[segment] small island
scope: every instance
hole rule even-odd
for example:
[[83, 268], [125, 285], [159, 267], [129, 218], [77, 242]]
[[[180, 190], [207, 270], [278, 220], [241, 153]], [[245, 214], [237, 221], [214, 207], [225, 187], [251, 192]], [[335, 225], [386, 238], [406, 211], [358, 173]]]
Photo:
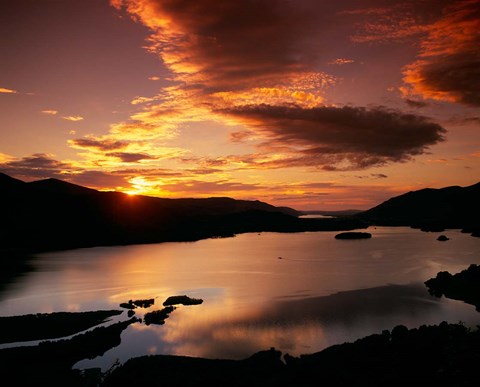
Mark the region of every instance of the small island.
[[192, 298], [186, 295], [178, 295], [176, 296], [171, 296], [166, 299], [163, 304], [165, 306], [176, 305], [181, 304], [186, 306], [189, 305], [198, 305], [203, 303], [203, 299], [198, 299]]
[[161, 325], [165, 324], [165, 321], [169, 316], [175, 309], [176, 308], [172, 306], [168, 306], [164, 308], [163, 309], [151, 312], [145, 314], [144, 318], [144, 322], [147, 326], [151, 324], [154, 324]]
[[336, 235], [335, 234], [335, 239], [343, 239], [341, 240], [348, 239], [348, 240], [355, 239], [368, 239], [372, 237], [371, 233], [365, 232], [343, 232]]
[[447, 241], [450, 239], [447, 236], [442, 234], [443, 235], [440, 235], [437, 239], [437, 241]]
[[119, 306], [123, 308], [132, 310], [138, 307], [143, 308], [148, 308], [154, 304], [154, 299], [143, 299], [139, 300], [130, 300], [126, 303], [121, 303]]

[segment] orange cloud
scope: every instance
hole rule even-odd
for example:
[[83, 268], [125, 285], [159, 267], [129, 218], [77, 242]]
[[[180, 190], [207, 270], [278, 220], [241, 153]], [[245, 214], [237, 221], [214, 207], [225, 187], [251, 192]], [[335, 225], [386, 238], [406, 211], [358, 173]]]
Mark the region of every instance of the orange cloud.
[[58, 114], [58, 111], [56, 110], [42, 110], [41, 113], [49, 115], [54, 115]]
[[81, 116], [65, 116], [63, 117], [62, 118], [69, 121], [75, 122], [80, 121], [85, 119]]
[[308, 107], [320, 106], [324, 102], [324, 98], [320, 95], [300, 90], [291, 89], [280, 87], [264, 87], [262, 88], [255, 88], [245, 91], [236, 92], [232, 91], [228, 92], [219, 92], [212, 95], [215, 105], [219, 107], [223, 105], [228, 106], [238, 106], [254, 104], [265, 104], [276, 105], [293, 104]]
[[135, 98], [130, 102], [133, 105], [141, 104], [154, 101], [158, 99], [155, 97], [143, 97], [139, 96]]
[[115, 150], [124, 149], [128, 147], [129, 143], [125, 141], [117, 141], [109, 139], [103, 140], [98, 139], [91, 137], [93, 138], [83, 138], [79, 139], [69, 140], [69, 144], [73, 147], [81, 149], [92, 149], [100, 151], [110, 151]]
[[[358, 30], [349, 38], [356, 43], [374, 43], [399, 42], [423, 33], [428, 29], [426, 15], [436, 11], [427, 0], [424, 4], [413, 4], [409, 2], [389, 2], [387, 7], [365, 8], [342, 11], [341, 14], [352, 16]], [[422, 12], [422, 6], [428, 7], [428, 12]]]
[[407, 95], [416, 94], [426, 98], [451, 102], [456, 102], [474, 106], [480, 106], [480, 57], [479, 53], [480, 41], [480, 3], [475, 0], [458, 1], [445, 8], [442, 17], [437, 21], [429, 26], [427, 37], [421, 42], [421, 51], [419, 55], [419, 60], [405, 67], [404, 72], [404, 81], [410, 86], [402, 91]]
[[208, 0], [189, 1], [125, 0], [112, 3], [117, 9], [124, 8], [129, 14], [152, 30], [149, 41], [151, 50], [159, 54], [176, 79], [198, 87], [206, 87], [219, 91], [232, 91], [232, 88], [241, 89], [248, 89], [259, 86], [272, 87], [280, 80], [286, 79], [288, 75], [312, 71], [317, 60], [318, 52], [315, 48], [318, 44], [319, 33], [325, 28], [323, 23], [318, 23], [319, 5], [309, 1], [299, 8], [286, 2], [245, 0], [224, 2], [220, 7], [216, 1]]
[[0, 93], [10, 94], [14, 94], [19, 93], [15, 90], [6, 88], [1, 88], [0, 86]]
[[15, 158], [11, 156], [0, 152], [0, 164], [6, 163], [14, 159]]

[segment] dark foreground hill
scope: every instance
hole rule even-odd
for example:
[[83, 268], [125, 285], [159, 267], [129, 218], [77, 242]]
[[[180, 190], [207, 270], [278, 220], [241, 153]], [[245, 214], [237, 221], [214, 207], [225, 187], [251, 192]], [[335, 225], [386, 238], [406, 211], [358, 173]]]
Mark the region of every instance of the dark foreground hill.
[[55, 179], [50, 179], [27, 183], [0, 173], [0, 211], [2, 218], [0, 225], [0, 249], [33, 251], [65, 249], [79, 247], [172, 241], [191, 241], [211, 237], [225, 237], [244, 232], [255, 232], [268, 231], [289, 232], [331, 230], [348, 230], [365, 226], [360, 219], [306, 219], [298, 218], [299, 212], [287, 207], [277, 207], [258, 201], [235, 200], [230, 198], [180, 199], [166, 199], [141, 196], [131, 196], [116, 192], [101, 192]]
[[443, 322], [437, 326], [424, 326], [409, 330], [404, 326], [397, 326], [392, 330], [368, 336], [351, 343], [336, 345], [317, 353], [296, 358], [285, 355], [285, 364], [281, 360], [281, 353], [273, 349], [258, 353], [247, 359], [238, 361], [205, 359], [175, 356], [149, 356], [131, 359], [112, 373], [101, 386], [114, 387], [138, 385], [147, 386], [164, 386], [169, 385], [182, 386], [293, 387], [325, 386], [329, 387], [352, 386], [367, 386], [374, 387], [397, 386], [464, 387], [477, 385], [478, 381], [477, 365], [480, 358], [480, 334], [478, 330], [471, 331], [461, 324], [448, 324]]
[[386, 226], [408, 226], [421, 229], [425, 231], [441, 231], [447, 228], [456, 228], [480, 235], [480, 183], [466, 187], [453, 186], [440, 189], [424, 189], [407, 193], [390, 199], [371, 209], [356, 215], [356, 217], [372, 224]]

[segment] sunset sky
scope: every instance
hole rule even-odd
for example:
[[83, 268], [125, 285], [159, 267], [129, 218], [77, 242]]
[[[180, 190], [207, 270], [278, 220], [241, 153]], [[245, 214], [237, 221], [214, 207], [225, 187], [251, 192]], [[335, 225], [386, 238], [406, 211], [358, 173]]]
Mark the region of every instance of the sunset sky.
[[1, 0], [0, 11], [0, 172], [28, 181], [52, 177], [93, 188], [171, 198], [224, 196], [255, 200], [302, 209], [366, 209], [406, 191], [428, 187], [465, 186], [480, 182], [480, 0], [227, 0]]

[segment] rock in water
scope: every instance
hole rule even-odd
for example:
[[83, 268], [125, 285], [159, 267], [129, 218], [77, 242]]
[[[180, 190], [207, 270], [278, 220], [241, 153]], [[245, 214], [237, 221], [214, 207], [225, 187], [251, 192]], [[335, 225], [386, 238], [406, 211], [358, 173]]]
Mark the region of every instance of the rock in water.
[[335, 239], [368, 239], [372, 237], [373, 236], [369, 233], [365, 232], [345, 232], [335, 235]]

